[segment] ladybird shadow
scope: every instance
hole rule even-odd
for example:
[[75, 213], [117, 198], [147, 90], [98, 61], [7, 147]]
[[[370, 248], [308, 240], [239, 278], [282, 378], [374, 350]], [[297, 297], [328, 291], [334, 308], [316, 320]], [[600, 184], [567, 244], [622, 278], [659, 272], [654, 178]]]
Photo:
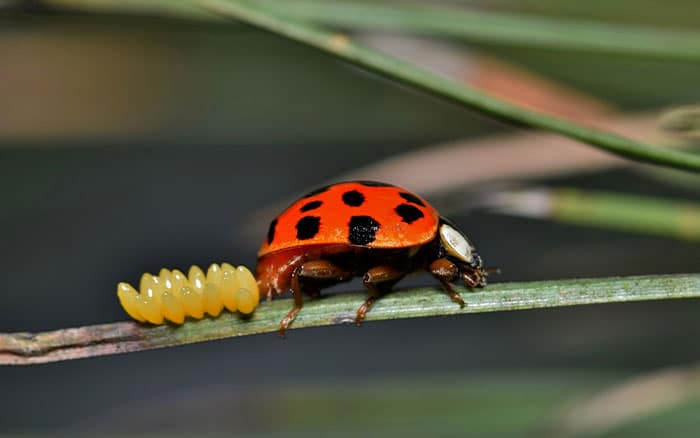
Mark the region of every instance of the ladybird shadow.
[[239, 313], [237, 311], [237, 316], [236, 314], [237, 319], [246, 322], [248, 322], [253, 319], [255, 312], [253, 312], [249, 314], [245, 314]]

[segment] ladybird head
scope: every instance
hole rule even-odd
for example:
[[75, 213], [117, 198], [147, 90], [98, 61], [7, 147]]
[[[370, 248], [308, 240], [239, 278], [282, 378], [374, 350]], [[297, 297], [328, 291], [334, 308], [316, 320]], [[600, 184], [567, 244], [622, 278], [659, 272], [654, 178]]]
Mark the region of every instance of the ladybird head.
[[441, 256], [447, 258], [459, 268], [460, 274], [469, 285], [468, 277], [472, 279], [480, 286], [485, 286], [486, 282], [485, 277], [487, 272], [483, 267], [483, 262], [475, 246], [468, 237], [445, 218], [441, 216], [438, 230], [440, 250]]

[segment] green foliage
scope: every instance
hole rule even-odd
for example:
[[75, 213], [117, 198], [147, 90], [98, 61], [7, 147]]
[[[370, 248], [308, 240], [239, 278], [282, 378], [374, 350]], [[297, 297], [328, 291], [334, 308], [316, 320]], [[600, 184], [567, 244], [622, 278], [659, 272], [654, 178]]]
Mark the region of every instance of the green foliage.
[[[639, 142], [610, 133], [586, 127], [563, 119], [522, 108], [492, 97], [476, 89], [447, 79], [354, 43], [347, 37], [299, 22], [290, 20], [265, 7], [266, 3], [224, 0], [201, 0], [181, 1], [172, 5], [161, 2], [152, 3], [81, 0], [45, 0], [48, 5], [95, 11], [106, 11], [161, 13], [168, 15], [187, 16], [194, 10], [193, 18], [202, 18], [202, 12], [191, 8], [199, 6], [216, 18], [232, 18], [278, 34], [324, 51], [365, 68], [378, 72], [391, 78], [493, 116], [517, 123], [558, 133], [630, 159], [688, 170], [700, 171], [700, 155], [682, 151], [665, 149]], [[675, 35], [695, 47], [695, 34]], [[639, 37], [624, 37], [615, 39], [633, 41]]]
[[[293, 2], [211, 0], [46, 0], [37, 2], [61, 10], [165, 15], [177, 18], [223, 22], [233, 18], [313, 47], [359, 66], [481, 112], [519, 124], [555, 132], [630, 159], [694, 171], [700, 170], [700, 155], [659, 148], [515, 106], [458, 83], [444, 79], [361, 46], [342, 35], [320, 29], [319, 24], [353, 30], [382, 29], [507, 46], [562, 49], [668, 60], [700, 61], [700, 34], [693, 30], [666, 30], [657, 28], [476, 11], [428, 8], [422, 5], [348, 2], [297, 1]], [[562, 381], [529, 375], [521, 378], [463, 379], [445, 382], [404, 380], [367, 388], [342, 386], [316, 388], [283, 388], [254, 399], [258, 412], [272, 411], [283, 429], [292, 434], [344, 433], [352, 436], [370, 430], [376, 434], [482, 436], [537, 436], [545, 433], [564, 404], [601, 386], [599, 379], [584, 377]], [[631, 301], [700, 297], [700, 274], [496, 284], [474, 294], [461, 288], [469, 305], [462, 309], [434, 287], [392, 293], [378, 302], [366, 322], [382, 320]], [[152, 349], [230, 337], [277, 332], [280, 320], [292, 306], [291, 299], [264, 303], [249, 320], [232, 314], [176, 326], [149, 327], [133, 323], [104, 324], [50, 332], [0, 334], [0, 364], [32, 364]], [[550, 219], [697, 240], [698, 236], [697, 205], [613, 194], [557, 191]], [[603, 432], [604, 436], [692, 436], [697, 430], [697, 400], [689, 401]], [[327, 297], [307, 303], [291, 329], [350, 323], [365, 297], [364, 292]], [[696, 127], [684, 120], [671, 126], [687, 130]], [[352, 422], [342, 417], [345, 412], [353, 412]]]
[[690, 29], [682, 30], [669, 30], [652, 27], [574, 19], [540, 17], [529, 15], [475, 10], [466, 8], [438, 7], [422, 3], [398, 3], [343, 1], [293, 0], [283, 2], [264, 0], [256, 3], [279, 15], [300, 21], [355, 30], [361, 29], [400, 32], [443, 37], [468, 41], [527, 47], [537, 47], [640, 56], [663, 59], [696, 61], [700, 60], [700, 33]]
[[199, 0], [199, 4], [225, 17], [237, 19], [327, 52], [358, 65], [375, 71], [394, 79], [499, 118], [558, 133], [631, 159], [688, 170], [700, 171], [700, 155], [652, 146], [606, 132], [585, 127], [563, 119], [526, 109], [492, 97], [478, 90], [427, 71], [354, 43], [347, 37], [300, 23], [286, 20], [250, 2], [244, 1], [210, 0]]

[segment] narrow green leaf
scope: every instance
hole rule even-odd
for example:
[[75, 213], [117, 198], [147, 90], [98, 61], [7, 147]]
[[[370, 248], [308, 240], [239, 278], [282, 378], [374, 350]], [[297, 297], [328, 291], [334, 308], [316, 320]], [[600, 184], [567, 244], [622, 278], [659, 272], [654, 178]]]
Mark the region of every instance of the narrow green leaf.
[[[458, 288], [468, 303], [463, 309], [438, 288], [424, 288], [392, 293], [379, 300], [367, 316], [366, 325], [374, 321], [432, 316], [463, 315], [473, 313], [648, 300], [700, 297], [700, 274], [680, 274], [674, 275], [627, 277], [496, 284], [474, 293]], [[283, 299], [261, 304], [250, 318], [242, 319], [238, 315], [227, 313], [217, 318], [188, 322], [181, 326], [162, 325], [154, 327], [127, 322], [72, 328], [42, 333], [22, 333], [0, 334], [0, 365], [26, 365], [153, 349], [232, 337], [277, 332], [281, 320], [292, 307], [292, 299]], [[287, 336], [294, 337], [293, 329], [353, 323], [357, 309], [367, 297], [366, 292], [336, 295], [308, 301], [290, 328]]]
[[[452, 7], [436, 7], [432, 5], [393, 2], [389, 4], [366, 1], [288, 0], [257, 0], [257, 4], [286, 17], [321, 25], [335, 26], [353, 30], [363, 29], [384, 31], [389, 30], [402, 32], [463, 39], [467, 41], [491, 43], [527, 47], [537, 47], [651, 57], [662, 59], [695, 61], [700, 60], [700, 33], [692, 29], [664, 29], [655, 27], [560, 18], [554, 18]], [[201, 10], [190, 0], [42, 0], [41, 4], [59, 8], [81, 9], [90, 11], [161, 15], [192, 19], [217, 20], [216, 15]]]
[[233, 18], [316, 48], [363, 67], [377, 72], [415, 87], [452, 100], [464, 106], [469, 107], [502, 119], [558, 133], [622, 156], [644, 162], [664, 165], [689, 170], [700, 171], [700, 155], [678, 150], [665, 149], [645, 144], [610, 133], [582, 126], [564, 119], [529, 110], [492, 97], [478, 90], [385, 55], [355, 43], [346, 36], [326, 31], [301, 23], [282, 18], [247, 1], [209, 0], [195, 0], [203, 7], [224, 17]]
[[620, 193], [593, 191], [585, 191], [568, 189], [533, 189], [498, 193], [493, 196], [490, 202], [497, 210], [509, 214], [553, 220], [553, 221], [650, 234], [679, 239], [700, 242], [700, 204], [695, 202], [666, 199]]
[[265, 6], [269, 11], [297, 20], [355, 30], [360, 29], [384, 31], [390, 30], [410, 33], [457, 38], [467, 41], [493, 43], [520, 46], [592, 51], [604, 53], [630, 55], [692, 61], [700, 61], [700, 32], [691, 29], [683, 30], [662, 29], [651, 27], [560, 18], [553, 18], [451, 7], [437, 7], [428, 4], [360, 2], [354, 1], [300, 0], [286, 1], [258, 0], [257, 4]]
[[[700, 172], [700, 155], [678, 150], [671, 150], [642, 143], [610, 133], [582, 126], [560, 118], [525, 109], [495, 98], [478, 90], [445, 78], [356, 44], [344, 35], [328, 32], [306, 24], [289, 20], [269, 11], [265, 6], [270, 4], [260, 2], [216, 0], [189, 0], [142, 2], [134, 0], [43, 0], [42, 4], [60, 8], [102, 12], [159, 13], [169, 15], [216, 19], [233, 18], [319, 49], [345, 60], [415, 87], [454, 101], [460, 104], [508, 121], [558, 133], [621, 156], [639, 161]], [[690, 41], [693, 34], [677, 35], [671, 38], [686, 38]], [[509, 20], [493, 23], [496, 27], [509, 25]], [[639, 44], [646, 45], [646, 39]], [[648, 37], [654, 39], [654, 33]]]

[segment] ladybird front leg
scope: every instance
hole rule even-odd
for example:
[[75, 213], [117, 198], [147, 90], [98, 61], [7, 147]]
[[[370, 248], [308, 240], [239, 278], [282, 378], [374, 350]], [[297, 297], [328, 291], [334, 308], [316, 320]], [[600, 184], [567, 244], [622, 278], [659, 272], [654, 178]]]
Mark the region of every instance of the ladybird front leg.
[[296, 317], [303, 306], [303, 295], [302, 278], [318, 280], [335, 280], [340, 281], [352, 277], [351, 273], [346, 271], [326, 260], [316, 260], [306, 262], [293, 270], [291, 276], [291, 288], [295, 305], [281, 321], [279, 335], [283, 338], [286, 330]]
[[356, 315], [355, 323], [359, 326], [374, 303], [381, 295], [378, 285], [382, 284], [383, 290], [387, 290], [407, 274], [405, 272], [390, 266], [377, 266], [370, 269], [364, 274], [363, 281], [364, 286], [368, 289], [370, 296], [358, 309]]
[[445, 290], [453, 301], [457, 302], [462, 308], [466, 304], [457, 291], [455, 291], [451, 283], [453, 281], [459, 276], [459, 268], [453, 263], [447, 259], [443, 258], [434, 261], [430, 264], [428, 270], [435, 278], [439, 280]]
[[470, 272], [464, 272], [462, 275], [466, 285], [471, 288], [482, 287], [486, 286], [486, 280], [483, 271], [479, 270], [474, 270]]

